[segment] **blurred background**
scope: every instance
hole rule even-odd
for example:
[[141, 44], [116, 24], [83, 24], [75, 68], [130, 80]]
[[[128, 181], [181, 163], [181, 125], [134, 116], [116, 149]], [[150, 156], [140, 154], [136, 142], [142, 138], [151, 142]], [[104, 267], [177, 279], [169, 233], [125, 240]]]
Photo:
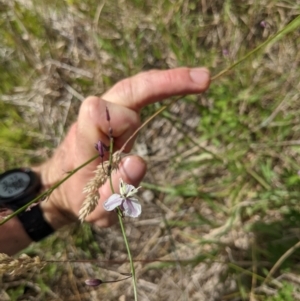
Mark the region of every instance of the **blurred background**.
[[[124, 219], [127, 233], [136, 264], [140, 300], [204, 301], [231, 300], [256, 300], [279, 301], [300, 300], [299, 251], [300, 225], [300, 83], [300, 28], [296, 30], [254, 55], [214, 82], [206, 94], [183, 97], [140, 132], [134, 151], [148, 161], [149, 169], [140, 194], [144, 211], [138, 220]], [[47, 160], [62, 140], [70, 124], [75, 121], [82, 101], [89, 95], [100, 95], [118, 81], [145, 70], [173, 68], [179, 66], [207, 66], [214, 75], [241, 58], [294, 19], [300, 13], [300, 1], [171, 0], [52, 1], [44, 0], [0, 0], [0, 172], [14, 167], [34, 165]], [[0, 287], [0, 300], [115, 300], [124, 301], [133, 300], [131, 280], [92, 288], [84, 286], [84, 280], [93, 277], [109, 280], [120, 279], [120, 272], [129, 272], [126, 251], [118, 224], [108, 230], [84, 225], [78, 225], [63, 230], [40, 243], [31, 245], [25, 252], [31, 256], [39, 255], [43, 260], [68, 261], [49, 263], [39, 272], [30, 272], [16, 276], [3, 274]], [[143, 121], [160, 108], [162, 104], [155, 104], [142, 111]], [[270, 281], [264, 281], [273, 267]], [[88, 264], [79, 260], [98, 260]]]

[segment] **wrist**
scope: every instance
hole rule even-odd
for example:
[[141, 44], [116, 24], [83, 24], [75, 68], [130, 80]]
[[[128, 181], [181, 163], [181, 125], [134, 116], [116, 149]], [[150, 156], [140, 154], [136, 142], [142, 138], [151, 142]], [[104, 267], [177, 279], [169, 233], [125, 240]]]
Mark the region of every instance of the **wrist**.
[[[69, 224], [73, 223], [77, 221], [75, 217], [67, 210], [63, 208], [62, 204], [66, 204], [65, 196], [60, 186], [54, 190], [46, 199], [40, 202], [40, 206], [43, 213], [44, 218], [51, 226], [55, 231]], [[55, 184], [59, 179], [55, 179], [55, 178], [51, 173], [51, 168], [50, 170], [51, 163], [46, 162], [40, 166], [32, 168], [32, 170], [38, 174], [41, 180], [42, 186], [41, 193], [51, 188], [51, 186]]]
[[[0, 253], [5, 253], [9, 255], [13, 255], [22, 249], [26, 248], [32, 241], [32, 240], [28, 235], [19, 219], [16, 216], [8, 221], [4, 224], [0, 226]], [[5, 209], [0, 210], [0, 220], [14, 212], [7, 208], [3, 208]]]
[[53, 192], [47, 199], [43, 201], [39, 204], [41, 209], [43, 213], [44, 218], [51, 226], [54, 230], [57, 230], [63, 227], [72, 223], [76, 222], [76, 221], [69, 213], [65, 211], [60, 208], [56, 207], [54, 199], [54, 196], [51, 195], [55, 192]]

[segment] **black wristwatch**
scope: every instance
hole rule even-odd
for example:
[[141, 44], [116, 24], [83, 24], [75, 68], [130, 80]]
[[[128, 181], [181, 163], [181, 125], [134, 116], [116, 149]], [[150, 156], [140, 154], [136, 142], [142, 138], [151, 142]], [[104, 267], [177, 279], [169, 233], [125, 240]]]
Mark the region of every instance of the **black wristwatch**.
[[[0, 174], [0, 208], [8, 208], [15, 211], [23, 206], [35, 198], [40, 194], [42, 187], [41, 181], [38, 175], [29, 168], [18, 168], [16, 169], [10, 170]], [[47, 222], [44, 218], [40, 205], [33, 206], [28, 210], [17, 215], [29, 237], [34, 241], [38, 241], [54, 232], [53, 228]]]

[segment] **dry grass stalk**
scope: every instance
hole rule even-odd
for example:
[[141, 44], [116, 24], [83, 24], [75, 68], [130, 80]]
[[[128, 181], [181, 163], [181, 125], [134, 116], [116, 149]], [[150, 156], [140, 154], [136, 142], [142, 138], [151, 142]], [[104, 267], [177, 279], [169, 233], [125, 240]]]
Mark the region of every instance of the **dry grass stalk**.
[[109, 175], [113, 170], [117, 170], [121, 157], [119, 150], [113, 154], [112, 158], [112, 162], [106, 161], [98, 165], [95, 171], [95, 175], [86, 185], [82, 191], [88, 195], [85, 199], [79, 212], [79, 219], [82, 223], [88, 215], [93, 212], [96, 207], [98, 203], [99, 197], [100, 199], [99, 189], [107, 180]]
[[32, 258], [25, 254], [20, 254], [19, 258], [15, 258], [11, 257], [6, 254], [2, 253], [0, 253], [0, 274], [4, 274], [5, 273], [9, 274], [18, 275], [23, 274], [31, 270], [35, 270], [37, 267], [39, 270], [44, 267], [45, 263], [42, 263], [39, 257], [37, 256]]

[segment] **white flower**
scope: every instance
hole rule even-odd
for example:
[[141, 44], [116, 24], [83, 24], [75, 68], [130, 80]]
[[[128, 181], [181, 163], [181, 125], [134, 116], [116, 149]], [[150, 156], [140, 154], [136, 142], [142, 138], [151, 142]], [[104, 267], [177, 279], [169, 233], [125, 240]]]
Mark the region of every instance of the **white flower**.
[[136, 188], [132, 185], [125, 183], [124, 183], [122, 179], [120, 179], [119, 190], [120, 190], [120, 194], [114, 194], [109, 197], [104, 203], [104, 209], [107, 211], [111, 211], [118, 207], [119, 207], [121, 211], [123, 211], [126, 216], [134, 217], [138, 217], [141, 213], [141, 206], [137, 198], [134, 197], [140, 187]]

